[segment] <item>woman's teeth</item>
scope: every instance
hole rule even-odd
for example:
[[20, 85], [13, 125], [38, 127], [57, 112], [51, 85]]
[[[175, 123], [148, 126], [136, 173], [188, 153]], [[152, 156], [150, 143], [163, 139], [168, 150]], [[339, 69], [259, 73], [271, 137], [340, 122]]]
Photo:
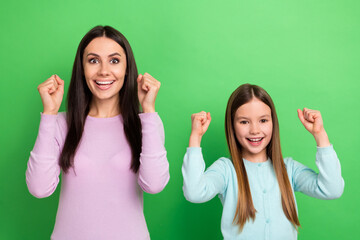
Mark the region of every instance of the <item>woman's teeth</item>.
[[115, 81], [96, 81], [95, 80], [96, 84], [101, 85], [106, 85], [111, 84]]

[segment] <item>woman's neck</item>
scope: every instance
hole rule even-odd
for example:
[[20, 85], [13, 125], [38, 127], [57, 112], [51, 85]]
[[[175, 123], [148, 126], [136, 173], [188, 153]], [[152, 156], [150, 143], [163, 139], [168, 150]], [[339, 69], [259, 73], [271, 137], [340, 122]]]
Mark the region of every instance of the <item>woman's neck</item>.
[[120, 114], [119, 99], [111, 99], [103, 100], [93, 99], [90, 105], [89, 116], [99, 118], [107, 118], [116, 116]]

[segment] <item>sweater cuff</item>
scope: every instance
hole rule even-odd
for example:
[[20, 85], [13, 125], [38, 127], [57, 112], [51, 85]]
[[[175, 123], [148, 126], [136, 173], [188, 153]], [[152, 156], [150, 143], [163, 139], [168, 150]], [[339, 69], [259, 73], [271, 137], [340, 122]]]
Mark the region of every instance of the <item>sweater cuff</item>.
[[[38, 134], [33, 150], [33, 153], [45, 155], [50, 155], [54, 153], [54, 148], [51, 147], [54, 143], [54, 141], [56, 133], [56, 129], [57, 119], [58, 115], [53, 115], [45, 114], [41, 113], [41, 117]], [[48, 145], [51, 146], [49, 147], [44, 147]]]
[[188, 147], [187, 150], [187, 154], [190, 155], [202, 155], [202, 148], [200, 147]]
[[331, 154], [335, 151], [334, 150], [332, 143], [330, 146], [324, 147], [317, 147], [317, 153], [319, 154], [326, 155]]

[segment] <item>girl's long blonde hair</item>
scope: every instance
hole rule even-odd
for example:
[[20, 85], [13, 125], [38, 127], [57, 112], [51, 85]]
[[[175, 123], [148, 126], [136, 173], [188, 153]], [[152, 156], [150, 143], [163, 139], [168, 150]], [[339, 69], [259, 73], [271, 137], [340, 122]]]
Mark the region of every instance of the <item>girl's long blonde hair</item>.
[[245, 167], [242, 158], [241, 146], [237, 140], [234, 129], [234, 119], [236, 111], [240, 106], [249, 102], [255, 97], [270, 107], [273, 126], [272, 137], [267, 147], [267, 156], [271, 158], [273, 166], [279, 186], [281, 194], [282, 207], [285, 215], [288, 219], [296, 228], [300, 226], [292, 189], [289, 181], [282, 154], [280, 144], [280, 139], [278, 119], [272, 99], [264, 89], [256, 85], [247, 84], [243, 84], [235, 90], [229, 98], [226, 110], [225, 122], [226, 136], [228, 147], [237, 176], [238, 188], [238, 198], [236, 211], [233, 223], [238, 224], [241, 232], [247, 220], [255, 219], [256, 210], [253, 204], [249, 183]]

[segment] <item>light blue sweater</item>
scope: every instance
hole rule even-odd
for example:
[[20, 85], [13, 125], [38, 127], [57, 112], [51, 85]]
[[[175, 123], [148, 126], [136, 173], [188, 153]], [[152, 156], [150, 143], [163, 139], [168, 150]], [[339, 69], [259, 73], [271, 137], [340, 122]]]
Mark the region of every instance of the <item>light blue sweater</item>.
[[[200, 203], [208, 201], [218, 194], [223, 206], [223, 210], [221, 222], [221, 230], [225, 240], [241, 240], [245, 239], [266, 240], [293, 240], [297, 239], [297, 231], [285, 215], [282, 208], [280, 191], [272, 164], [270, 159], [262, 163], [254, 163], [243, 159], [249, 181], [253, 203], [256, 210], [256, 217], [254, 222], [251, 221], [246, 223], [241, 234], [237, 225], [233, 224], [236, 208], [238, 191], [238, 187], [236, 173], [231, 160], [225, 158], [221, 158], [213, 163], [204, 173], [205, 163], [202, 155], [201, 148], [192, 147], [187, 149], [184, 159], [182, 170], [184, 181], [183, 191], [186, 199], [191, 202]], [[316, 163], [319, 170], [319, 175], [311, 169], [296, 161], [290, 158], [284, 159], [288, 175], [293, 191], [299, 191], [316, 198], [323, 199], [331, 199], [338, 198], [342, 195], [344, 187], [344, 181], [341, 175], [341, 170], [339, 161], [332, 145], [331, 147], [317, 148]]]

